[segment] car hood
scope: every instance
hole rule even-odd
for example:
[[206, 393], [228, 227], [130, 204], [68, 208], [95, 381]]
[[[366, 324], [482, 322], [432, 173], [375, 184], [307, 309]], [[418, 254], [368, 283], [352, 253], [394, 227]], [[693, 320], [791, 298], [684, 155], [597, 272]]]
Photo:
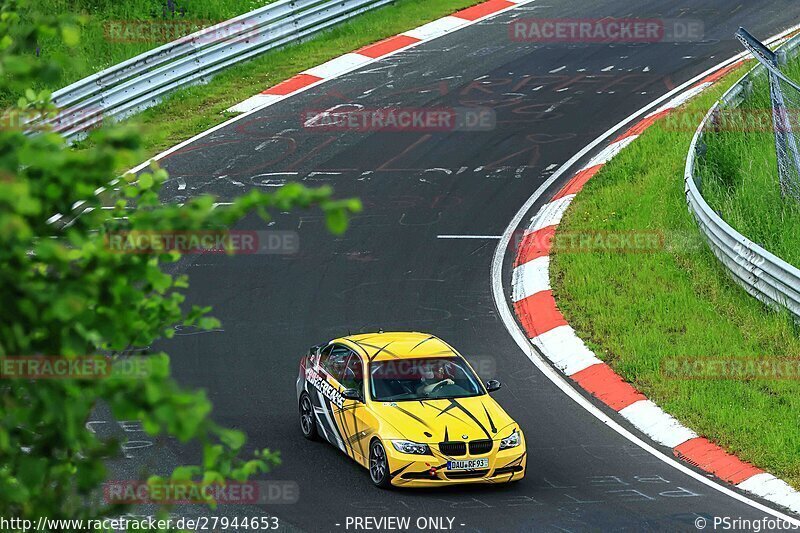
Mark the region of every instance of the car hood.
[[489, 439], [496, 440], [508, 437], [511, 431], [508, 426], [515, 424], [514, 420], [505, 412], [493, 398], [487, 394], [479, 396], [465, 398], [424, 400], [389, 402], [372, 402], [372, 408], [375, 414], [384, 420], [400, 434], [388, 438], [400, 438], [423, 443], [436, 443], [449, 440], [468, 440]]

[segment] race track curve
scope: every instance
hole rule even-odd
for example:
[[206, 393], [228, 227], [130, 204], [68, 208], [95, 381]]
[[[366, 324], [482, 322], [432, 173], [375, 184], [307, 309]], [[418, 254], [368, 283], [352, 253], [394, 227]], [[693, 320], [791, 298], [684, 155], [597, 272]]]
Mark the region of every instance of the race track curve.
[[[742, 24], [762, 39], [800, 21], [800, 4], [793, 0], [748, 1], [705, 0], [692, 2], [601, 0], [540, 0], [398, 54], [271, 106], [193, 143], [161, 161], [172, 177], [164, 189], [164, 200], [178, 202], [200, 193], [214, 193], [222, 202], [249, 189], [298, 180], [310, 186], [333, 184], [338, 197], [359, 196], [366, 207], [342, 238], [329, 235], [319, 212], [278, 214], [269, 229], [299, 231], [300, 253], [292, 255], [192, 256], [177, 265], [191, 279], [190, 302], [213, 306], [223, 330], [205, 333], [184, 332], [156, 347], [171, 353], [175, 377], [185, 385], [207, 389], [217, 422], [247, 431], [250, 446], [280, 449], [284, 462], [269, 477], [299, 483], [300, 502], [261, 509], [305, 531], [343, 531], [347, 516], [455, 517], [455, 531], [694, 531], [697, 516], [760, 517], [761, 513], [694, 480], [639, 449], [587, 413], [539, 373], [512, 340], [494, 308], [489, 274], [497, 239], [441, 239], [441, 235], [499, 236], [529, 195], [560, 165], [617, 122], [704, 70], [741, 51], [732, 34]], [[299, 431], [294, 387], [299, 357], [310, 345], [352, 332], [380, 329], [428, 331], [446, 340], [504, 384], [495, 397], [525, 429], [529, 448], [528, 476], [521, 484], [424, 491], [381, 491], [372, 487], [367, 472], [331, 446], [303, 440]], [[520, 43], [509, 40], [508, 23], [516, 17], [565, 18], [640, 17], [695, 17], [706, 24], [703, 42], [605, 45]], [[491, 106], [497, 113], [497, 128], [481, 132], [320, 132], [302, 127], [302, 113], [354, 102], [369, 108]], [[166, 472], [173, 463], [195, 461], [196, 451], [167, 441], [130, 451], [130, 459], [115, 467], [119, 476], [146, 466]], [[262, 222], [249, 217], [237, 229], [265, 230]]]

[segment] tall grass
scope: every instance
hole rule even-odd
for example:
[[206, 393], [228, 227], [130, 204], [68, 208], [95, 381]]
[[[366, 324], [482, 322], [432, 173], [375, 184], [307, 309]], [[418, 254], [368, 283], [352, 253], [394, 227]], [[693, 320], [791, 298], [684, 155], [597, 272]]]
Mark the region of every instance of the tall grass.
[[[755, 77], [752, 92], [734, 116], [751, 117], [755, 116], [767, 119], [740, 123], [741, 128], [725, 128], [707, 133], [705, 137], [707, 146], [706, 157], [700, 162], [699, 171], [703, 181], [703, 194], [711, 206], [730, 224], [742, 234], [793, 265], [800, 267], [800, 202], [790, 197], [782, 197], [779, 183], [777, 158], [770, 114], [769, 80], [764, 75]], [[800, 61], [795, 60], [782, 70], [792, 79], [800, 81]], [[794, 108], [789, 111], [796, 117], [800, 109], [800, 94], [794, 94]]]

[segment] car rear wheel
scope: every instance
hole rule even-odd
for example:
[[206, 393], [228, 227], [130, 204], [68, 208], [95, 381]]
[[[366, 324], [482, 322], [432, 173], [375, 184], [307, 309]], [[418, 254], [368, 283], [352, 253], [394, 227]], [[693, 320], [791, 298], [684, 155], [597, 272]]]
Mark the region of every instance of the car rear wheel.
[[299, 404], [300, 416], [300, 426], [304, 437], [309, 440], [319, 440], [312, 404], [309, 395], [305, 392], [301, 395]]
[[386, 489], [391, 487], [391, 480], [386, 453], [380, 441], [374, 440], [370, 447], [370, 459], [369, 463], [370, 476], [372, 481], [377, 487]]

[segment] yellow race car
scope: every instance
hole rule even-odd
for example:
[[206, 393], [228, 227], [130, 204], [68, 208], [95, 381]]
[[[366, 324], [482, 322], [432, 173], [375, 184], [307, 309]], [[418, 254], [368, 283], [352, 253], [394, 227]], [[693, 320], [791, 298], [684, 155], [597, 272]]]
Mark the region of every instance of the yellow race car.
[[307, 439], [323, 438], [368, 469], [373, 483], [379, 487], [401, 486], [416, 487], [482, 482], [491, 483], [518, 481], [524, 477], [526, 466], [526, 445], [521, 428], [488, 394], [500, 388], [499, 381], [491, 380], [484, 385], [464, 358], [449, 345], [435, 336], [416, 332], [380, 333], [347, 336], [311, 348], [301, 360], [297, 388], [301, 431]]

